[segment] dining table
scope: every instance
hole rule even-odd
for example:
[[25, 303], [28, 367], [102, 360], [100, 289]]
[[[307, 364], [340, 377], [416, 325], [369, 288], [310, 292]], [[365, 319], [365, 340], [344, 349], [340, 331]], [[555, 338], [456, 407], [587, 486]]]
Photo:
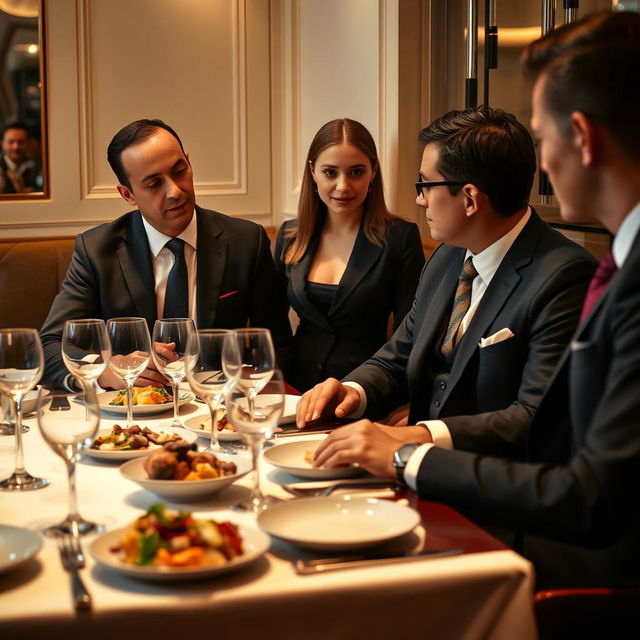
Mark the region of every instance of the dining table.
[[[391, 499], [418, 511], [420, 524], [412, 534], [423, 549], [459, 549], [459, 553], [394, 562], [372, 563], [314, 575], [299, 575], [293, 566], [297, 560], [322, 557], [333, 553], [306, 550], [276, 537], [271, 539], [269, 550], [248, 565], [233, 572], [189, 581], [157, 582], [131, 577], [96, 563], [88, 550], [95, 535], [82, 537], [87, 566], [79, 572], [92, 598], [91, 610], [76, 611], [72, 603], [69, 575], [63, 568], [56, 540], [40, 535], [44, 526], [65, 517], [69, 503], [66, 465], [43, 441], [35, 415], [24, 417], [29, 430], [24, 436], [25, 465], [30, 473], [50, 479], [50, 484], [41, 490], [0, 493], [0, 526], [15, 526], [38, 532], [43, 543], [37, 555], [10, 571], [0, 571], [0, 637], [17, 640], [37, 639], [192, 638], [207, 637], [240, 640], [272, 638], [321, 639], [385, 638], [528, 639], [537, 637], [532, 604], [534, 577], [531, 563], [447, 505], [421, 500], [411, 490], [396, 494], [388, 489], [351, 489], [350, 495]], [[104, 524], [107, 531], [126, 526], [160, 499], [119, 473], [120, 464], [81, 455], [76, 471], [79, 511], [85, 517]], [[253, 512], [230, 510], [231, 505], [247, 498], [251, 485], [250, 473], [213, 496], [188, 504], [168, 502], [170, 508], [192, 511], [197, 517], [231, 521], [242, 527], [257, 527]], [[284, 482], [305, 482], [286, 473], [262, 459], [261, 472], [262, 489], [276, 501], [299, 500], [281, 487]], [[0, 436], [0, 478], [10, 474], [14, 463], [14, 436]], [[135, 419], [137, 423], [158, 431], [171, 423], [171, 410]], [[194, 401], [181, 406], [181, 419], [191, 421], [206, 417], [206, 406]], [[125, 422], [124, 418], [103, 411], [100, 431]], [[276, 435], [270, 445], [315, 438], [319, 435]], [[235, 443], [233, 457], [249, 456], [241, 443]], [[65, 420], [65, 411], [59, 411], [58, 420]]]

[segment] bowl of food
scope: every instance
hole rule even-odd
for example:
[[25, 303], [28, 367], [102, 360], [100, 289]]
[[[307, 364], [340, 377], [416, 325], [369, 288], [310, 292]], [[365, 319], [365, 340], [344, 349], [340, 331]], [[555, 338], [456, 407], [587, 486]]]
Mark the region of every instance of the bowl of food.
[[190, 444], [196, 441], [197, 437], [192, 432], [185, 429], [170, 426], [154, 429], [133, 425], [129, 427], [122, 427], [116, 424], [109, 430], [100, 431], [91, 445], [84, 450], [84, 454], [97, 459], [104, 460], [121, 461], [145, 456], [169, 442], [184, 440]]
[[[132, 410], [134, 416], [151, 415], [171, 410], [173, 406], [173, 397], [166, 389], [149, 385], [145, 387], [132, 387]], [[127, 396], [125, 388], [118, 391], [101, 392], [97, 395], [98, 403], [102, 411], [127, 416]], [[193, 392], [181, 390], [178, 400], [179, 407], [191, 401], [195, 398]]]
[[[241, 440], [242, 436], [227, 419], [226, 410], [223, 406], [217, 409], [217, 433], [219, 441], [236, 441]], [[205, 439], [211, 439], [211, 419], [209, 415], [197, 415], [189, 418], [185, 422], [185, 428]]]
[[164, 499], [176, 502], [193, 502], [209, 498], [251, 471], [252, 465], [250, 458], [220, 454], [216, 455], [206, 452], [195, 451], [195, 445], [184, 441], [169, 443], [145, 457], [128, 461], [119, 468], [123, 476]]
[[190, 513], [169, 511], [163, 503], [156, 503], [127, 527], [107, 532], [94, 540], [89, 549], [91, 554], [99, 565], [134, 577], [149, 580], [180, 580], [204, 577], [224, 573], [241, 568], [261, 557], [269, 549], [269, 536], [255, 528], [239, 527], [230, 521], [220, 521], [208, 518], [197, 518]]

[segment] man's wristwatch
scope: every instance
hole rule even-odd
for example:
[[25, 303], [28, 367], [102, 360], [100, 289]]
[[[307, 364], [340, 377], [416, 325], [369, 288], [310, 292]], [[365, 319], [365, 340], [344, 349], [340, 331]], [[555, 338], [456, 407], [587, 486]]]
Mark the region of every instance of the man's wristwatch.
[[404, 472], [408, 461], [413, 452], [421, 445], [417, 444], [405, 444], [395, 451], [393, 457], [393, 466], [396, 472], [396, 476], [399, 482], [404, 483]]

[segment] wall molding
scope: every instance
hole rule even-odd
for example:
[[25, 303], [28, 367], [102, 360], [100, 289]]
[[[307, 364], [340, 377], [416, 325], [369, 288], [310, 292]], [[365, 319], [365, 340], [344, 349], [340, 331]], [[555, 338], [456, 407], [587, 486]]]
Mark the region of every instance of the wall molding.
[[[248, 115], [247, 95], [248, 73], [247, 67], [246, 0], [232, 0], [234, 4], [232, 15], [232, 85], [233, 119], [232, 124], [235, 155], [233, 159], [233, 179], [226, 181], [198, 181], [194, 183], [197, 195], [204, 196], [248, 196], [248, 150], [247, 137]], [[77, 30], [79, 134], [80, 142], [80, 176], [81, 198], [85, 200], [116, 200], [120, 198], [112, 184], [98, 184], [96, 178], [95, 150], [92, 144], [94, 137], [94, 112], [93, 108], [94, 80], [92, 75], [91, 0], [76, 0]]]

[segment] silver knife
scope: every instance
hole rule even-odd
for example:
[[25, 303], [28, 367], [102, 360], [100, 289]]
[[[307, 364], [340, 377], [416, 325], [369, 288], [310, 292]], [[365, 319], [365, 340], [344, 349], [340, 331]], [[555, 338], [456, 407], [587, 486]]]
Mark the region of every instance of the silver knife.
[[457, 547], [455, 548], [429, 549], [414, 553], [410, 552], [405, 554], [377, 553], [366, 553], [330, 558], [324, 558], [309, 560], [297, 560], [294, 564], [295, 572], [300, 575], [309, 575], [341, 569], [362, 567], [380, 565], [411, 561], [420, 559], [441, 557], [462, 554], [464, 549]]

